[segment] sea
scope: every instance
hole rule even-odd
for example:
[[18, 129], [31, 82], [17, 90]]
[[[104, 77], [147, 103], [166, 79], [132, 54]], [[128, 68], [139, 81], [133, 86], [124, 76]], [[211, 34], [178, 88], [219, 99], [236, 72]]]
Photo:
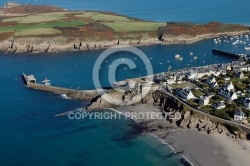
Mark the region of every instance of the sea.
[[[55, 94], [26, 88], [21, 77], [21, 73], [33, 74], [39, 83], [47, 77], [51, 81], [52, 85], [84, 90], [96, 88], [92, 77], [94, 67], [98, 58], [105, 50], [91, 50], [93, 51], [70, 52], [46, 54], [12, 54], [0, 53], [0, 137], [0, 165], [65, 165], [104, 166], [117, 165], [122, 166], [133, 165], [156, 166], [171, 165], [188, 165], [183, 159], [183, 155], [175, 155], [172, 149], [161, 141], [149, 135], [142, 134], [132, 121], [124, 118], [118, 119], [94, 119], [86, 118], [79, 120], [71, 120], [66, 116], [54, 116], [58, 114], [70, 111], [80, 111], [84, 113], [87, 102], [69, 99]], [[157, 0], [153, 1], [139, 0], [116, 1], [112, 0], [92, 0], [76, 1], [56, 0], [52, 1], [44, 0], [18, 0], [17, 3], [48, 4], [74, 10], [87, 10], [110, 11], [137, 18], [155, 21], [178, 21], [202, 23], [212, 21], [218, 21], [228, 23], [250, 24], [249, 0], [235, 1], [231, 0], [191, 1], [183, 0], [169, 1]], [[222, 56], [212, 54], [212, 47], [236, 53], [250, 54], [250, 52], [243, 49], [250, 44], [246, 36], [238, 36], [238, 38], [224, 37], [215, 40], [220, 42], [216, 44], [213, 38], [190, 44], [142, 46], [138, 48], [145, 54], [153, 68], [154, 73], [166, 72], [171, 65], [171, 70], [207, 65], [217, 63], [227, 63], [236, 59], [232, 57]], [[107, 57], [100, 67], [100, 78], [102, 86], [110, 87], [108, 76], [111, 64], [116, 60], [134, 62], [137, 68], [131, 69], [125, 64], [119, 66], [116, 71], [116, 81], [147, 75], [147, 65], [133, 53], [119, 52]], [[178, 60], [174, 57], [178, 53], [184, 60]], [[237, 40], [241, 40], [241, 43], [231, 44]], [[1, 0], [0, 5], [6, 3]]]

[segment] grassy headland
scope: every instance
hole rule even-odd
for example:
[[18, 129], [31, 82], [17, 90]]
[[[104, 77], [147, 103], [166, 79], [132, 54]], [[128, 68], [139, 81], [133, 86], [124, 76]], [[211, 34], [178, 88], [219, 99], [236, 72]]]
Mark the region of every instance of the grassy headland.
[[[11, 4], [0, 9], [0, 50], [7, 52], [41, 52], [64, 51], [71, 51], [76, 49], [91, 49], [104, 48], [117, 44], [118, 40], [120, 44], [141, 45], [155, 44], [159, 42], [158, 37], [166, 44], [181, 43], [189, 43], [216, 36], [223, 34], [240, 34], [249, 31], [247, 27], [239, 25], [224, 24], [214, 22], [206, 24], [180, 23], [170, 23], [146, 21], [117, 14], [110, 12], [88, 11], [68, 11], [61, 8], [43, 5], [25, 5]], [[79, 48], [80, 42], [84, 43]], [[44, 43], [49, 43], [49, 45], [44, 46]], [[73, 45], [77, 43], [75, 48]], [[32, 45], [32, 51], [30, 49]]]

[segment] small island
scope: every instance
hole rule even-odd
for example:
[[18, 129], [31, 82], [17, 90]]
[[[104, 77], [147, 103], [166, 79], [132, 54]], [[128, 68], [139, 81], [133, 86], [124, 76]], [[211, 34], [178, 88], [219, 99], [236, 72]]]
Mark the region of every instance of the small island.
[[215, 37], [222, 35], [237, 35], [249, 32], [249, 28], [242, 25], [226, 24], [215, 22], [204, 24], [169, 22], [160, 22], [146, 21], [135, 18], [128, 17], [110, 12], [92, 11], [69, 11], [62, 8], [44, 5], [21, 5], [14, 2], [9, 2], [0, 9], [0, 51], [16, 53], [42, 53], [66, 51], [86, 50], [91, 49], [102, 49], [117, 45], [128, 45], [135, 46], [157, 44], [168, 44], [191, 43], [205, 39]]

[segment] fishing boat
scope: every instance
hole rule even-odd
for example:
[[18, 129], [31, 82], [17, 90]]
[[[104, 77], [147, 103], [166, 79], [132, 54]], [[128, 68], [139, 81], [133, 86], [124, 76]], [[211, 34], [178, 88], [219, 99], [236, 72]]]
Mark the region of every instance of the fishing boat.
[[51, 85], [50, 80], [47, 79], [47, 76], [46, 79], [41, 82], [45, 85], [47, 85], [45, 86]]

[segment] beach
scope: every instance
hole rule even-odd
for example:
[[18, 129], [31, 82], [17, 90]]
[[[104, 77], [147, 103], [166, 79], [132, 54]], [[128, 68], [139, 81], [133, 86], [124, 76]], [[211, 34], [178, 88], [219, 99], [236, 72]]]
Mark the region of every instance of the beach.
[[[159, 130], [150, 130], [146, 132], [149, 134], [153, 134], [157, 138], [161, 140], [173, 148], [176, 153], [181, 155], [189, 161], [194, 165], [210, 166], [211, 165], [229, 166], [240, 165], [245, 166], [249, 165], [250, 159], [249, 157], [250, 153], [250, 142], [245, 140], [235, 140], [229, 139], [226, 135], [217, 133], [209, 134], [205, 132], [198, 131], [197, 129], [183, 129], [176, 126], [163, 119], [158, 120], [154, 120], [144, 119], [135, 120], [139, 124], [143, 123], [145, 126], [145, 123], [152, 128], [152, 124], [156, 126], [164, 126]], [[159, 112], [158, 108], [148, 105], [139, 105], [135, 106], [120, 107], [116, 110], [123, 113], [130, 112]]]

